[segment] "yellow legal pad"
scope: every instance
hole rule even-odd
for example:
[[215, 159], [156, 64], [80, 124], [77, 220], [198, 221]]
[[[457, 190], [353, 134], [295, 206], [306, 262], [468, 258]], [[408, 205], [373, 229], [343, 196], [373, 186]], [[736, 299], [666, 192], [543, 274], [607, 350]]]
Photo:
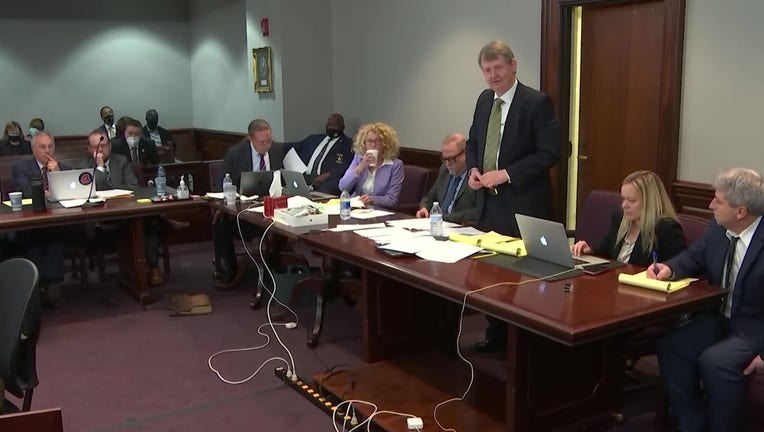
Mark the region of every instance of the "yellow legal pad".
[[698, 280], [697, 278], [688, 278], [672, 281], [661, 281], [653, 279], [648, 279], [645, 271], [632, 275], [623, 273], [619, 274], [618, 279], [619, 283], [627, 284], [662, 292], [669, 293], [685, 288], [691, 283]]
[[[24, 198], [26, 199], [22, 199], [22, 206], [25, 205], [32, 205], [32, 199], [30, 198]], [[3, 204], [9, 207], [12, 207], [11, 202], [10, 200], [6, 201], [3, 201]]]
[[484, 249], [494, 251], [499, 253], [521, 257], [528, 254], [521, 239], [507, 236], [492, 231], [479, 235], [468, 235], [452, 233], [448, 236], [450, 240], [480, 247]]

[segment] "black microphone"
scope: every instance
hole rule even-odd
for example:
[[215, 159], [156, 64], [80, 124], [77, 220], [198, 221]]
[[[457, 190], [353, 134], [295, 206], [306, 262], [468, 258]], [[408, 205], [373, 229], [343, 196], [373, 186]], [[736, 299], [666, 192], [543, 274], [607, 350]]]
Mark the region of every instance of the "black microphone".
[[90, 206], [103, 204], [101, 202], [95, 203], [91, 203], [90, 198], [91, 200], [93, 190], [95, 186], [96, 181], [95, 177], [95, 173], [98, 166], [97, 163], [96, 156], [98, 153], [105, 138], [105, 136], [101, 135], [99, 140], [93, 157], [94, 159], [94, 166], [93, 170], [91, 174], [91, 183], [89, 193], [87, 198], [83, 206]]

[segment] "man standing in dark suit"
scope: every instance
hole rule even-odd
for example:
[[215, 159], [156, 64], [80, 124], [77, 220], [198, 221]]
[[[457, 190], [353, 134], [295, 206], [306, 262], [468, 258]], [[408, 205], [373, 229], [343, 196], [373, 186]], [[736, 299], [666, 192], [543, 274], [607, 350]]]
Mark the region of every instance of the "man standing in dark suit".
[[104, 131], [109, 139], [114, 139], [117, 135], [117, 131], [116, 126], [114, 122], [114, 113], [111, 107], [107, 106], [103, 106], [99, 113], [103, 123], [99, 128]]
[[340, 179], [344, 174], [353, 158], [352, 139], [344, 134], [345, 125], [343, 116], [338, 113], [332, 113], [326, 123], [326, 133], [310, 135], [302, 141], [295, 145], [295, 150], [307, 167], [305, 174], [306, 182], [312, 186], [315, 191], [336, 195], [340, 194], [338, 183]]
[[420, 204], [420, 208], [415, 215], [420, 218], [428, 218], [433, 202], [438, 201], [443, 211], [443, 219], [448, 222], [461, 223], [475, 221], [475, 206], [474, 191], [468, 187], [466, 179], [467, 175], [465, 153], [467, 137], [461, 134], [455, 133], [449, 135], [443, 140], [441, 154], [442, 165], [439, 171], [438, 177], [433, 186], [423, 197]]
[[[515, 217], [517, 213], [548, 219], [552, 219], [552, 201], [549, 171], [559, 160], [561, 143], [560, 128], [550, 98], [546, 95], [523, 85], [516, 79], [517, 62], [510, 48], [501, 41], [492, 41], [483, 47], [479, 53], [478, 62], [489, 88], [482, 92], [477, 101], [467, 147], [468, 185], [475, 191], [477, 224], [482, 229], [517, 237], [519, 233]], [[507, 332], [506, 323], [490, 317], [485, 340], [472, 346], [472, 351], [488, 351], [505, 347]]]
[[[734, 168], [720, 174], [713, 183], [715, 195], [709, 206], [715, 216], [703, 237], [684, 252], [665, 262], [653, 265], [647, 271], [648, 277], [665, 280], [706, 275], [709, 283], [720, 286], [729, 292], [721, 308], [681, 316], [676, 328], [661, 338], [658, 347], [658, 361], [673, 414], [681, 431], [742, 431], [745, 414], [746, 375], [753, 373], [764, 373], [764, 330], [764, 228], [760, 222], [764, 213], [764, 180], [759, 173], [748, 169]], [[708, 398], [704, 400], [700, 382]]]
[[[63, 266], [66, 240], [65, 235], [60, 229], [52, 228], [43, 228], [19, 232], [17, 238], [20, 244], [25, 245], [26, 255], [38, 268], [42, 300], [51, 305], [58, 305], [61, 299], [61, 292], [58, 284], [64, 281], [64, 273]], [[26, 199], [32, 196], [31, 181], [38, 178], [42, 181], [46, 196], [49, 195], [47, 173], [51, 171], [68, 170], [67, 166], [58, 162], [55, 158], [55, 142], [53, 137], [48, 131], [40, 131], [33, 137], [31, 145], [33, 158], [15, 161], [12, 166], [12, 176], [16, 191], [21, 191]]]
[[125, 156], [130, 163], [138, 163], [144, 166], [151, 166], [159, 164], [158, 152], [155, 143], [143, 137], [143, 131], [141, 123], [137, 120], [131, 119], [126, 122], [125, 134], [124, 138], [120, 137], [112, 140], [112, 149], [114, 153]]
[[[229, 148], [226, 152], [224, 159], [222, 172], [230, 174], [234, 184], [239, 188], [242, 172], [260, 171], [261, 172], [278, 170], [283, 167], [283, 159], [286, 152], [282, 145], [273, 146], [271, 126], [264, 120], [256, 119], [249, 124], [247, 137], [240, 143]], [[233, 241], [234, 235], [239, 236], [233, 218], [218, 212], [214, 217], [213, 227], [216, 264], [217, 269], [216, 276], [217, 281], [216, 286], [220, 289], [229, 289], [234, 287], [243, 276], [246, 269], [246, 265], [239, 265], [236, 260]], [[260, 230], [249, 224], [244, 223], [240, 226], [245, 237], [251, 237], [257, 234]]]

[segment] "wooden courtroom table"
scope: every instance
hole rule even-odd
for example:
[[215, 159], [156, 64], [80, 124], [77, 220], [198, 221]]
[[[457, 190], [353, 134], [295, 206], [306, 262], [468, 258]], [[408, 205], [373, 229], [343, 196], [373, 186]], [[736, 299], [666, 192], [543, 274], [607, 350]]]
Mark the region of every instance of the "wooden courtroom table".
[[[120, 284], [137, 297], [142, 305], [153, 301], [148, 285], [143, 227], [144, 217], [161, 214], [167, 211], [207, 207], [207, 202], [199, 198], [188, 200], [161, 203], [139, 204], [134, 197], [108, 200], [102, 205], [91, 207], [64, 208], [58, 204], [48, 203], [48, 208], [45, 212], [37, 213], [33, 212], [31, 206], [25, 206], [21, 212], [14, 212], [7, 205], [0, 205], [0, 231], [33, 229], [37, 228], [65, 226], [119, 220], [124, 220], [130, 224], [130, 229], [118, 230], [118, 249], [120, 272]], [[138, 197], [151, 195], [150, 191], [143, 189], [135, 193]]]
[[[351, 373], [335, 374], [328, 378], [316, 377], [322, 386], [341, 399], [359, 399], [374, 402], [382, 409], [414, 414], [424, 419], [425, 431], [440, 431], [433, 419], [433, 407], [439, 402], [462, 395], [469, 380], [468, 366], [453, 355], [443, 354], [443, 346], [455, 350], [458, 315], [466, 292], [502, 282], [509, 283], [468, 296], [467, 306], [508, 322], [505, 379], [476, 372], [475, 384], [464, 402], [453, 402], [439, 409], [438, 418], [444, 426], [461, 431], [533, 431], [572, 430], [606, 419], [619, 410], [624, 384], [623, 345], [630, 335], [647, 326], [664, 322], [684, 312], [717, 306], [723, 296], [721, 289], [699, 282], [670, 295], [630, 289], [617, 283], [619, 272], [635, 273], [641, 269], [627, 266], [596, 276], [582, 276], [555, 282], [534, 281], [521, 285], [515, 285], [533, 279], [481, 260], [465, 259], [453, 264], [431, 262], [414, 257], [392, 258], [378, 251], [371, 241], [350, 232], [324, 232], [301, 235], [299, 239], [316, 252], [356, 265], [361, 269], [359, 310], [362, 316], [362, 357], [368, 364]], [[387, 431], [406, 431], [405, 419], [395, 416], [378, 416], [374, 422]], [[354, 408], [369, 416], [369, 409], [358, 404]], [[565, 281], [573, 284], [572, 292], [564, 292]]]

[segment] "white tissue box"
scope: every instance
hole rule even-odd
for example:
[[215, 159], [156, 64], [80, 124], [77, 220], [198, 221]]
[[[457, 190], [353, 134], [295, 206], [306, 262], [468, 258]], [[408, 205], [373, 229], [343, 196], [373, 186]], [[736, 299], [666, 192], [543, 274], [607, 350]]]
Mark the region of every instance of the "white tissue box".
[[303, 214], [306, 210], [302, 208], [295, 208], [291, 209], [274, 209], [274, 219], [278, 222], [291, 227], [319, 226], [321, 225], [328, 226], [328, 214], [323, 213], [311, 214]]

